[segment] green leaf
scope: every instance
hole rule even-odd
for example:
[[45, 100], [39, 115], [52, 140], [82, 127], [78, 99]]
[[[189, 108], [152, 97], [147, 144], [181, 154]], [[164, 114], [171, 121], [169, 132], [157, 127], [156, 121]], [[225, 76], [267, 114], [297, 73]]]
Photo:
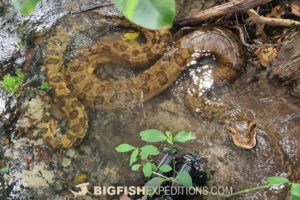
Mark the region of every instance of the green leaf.
[[162, 165], [159, 169], [163, 172], [168, 172], [172, 170], [172, 168], [168, 165]]
[[292, 183], [291, 190], [291, 194], [292, 200], [300, 200], [300, 184], [298, 183]]
[[16, 71], [17, 79], [20, 83], [21, 82], [23, 81], [25, 76], [24, 75], [21, 71]]
[[12, 0], [12, 3], [15, 8], [22, 14], [25, 16], [26, 16], [32, 12], [32, 11], [35, 7], [41, 0]]
[[159, 154], [159, 150], [157, 149], [158, 148], [152, 145], [146, 145], [142, 147], [141, 150], [143, 152], [147, 154], [148, 155], [157, 155]]
[[193, 139], [197, 139], [196, 138], [195, 134], [190, 131], [183, 131], [179, 132], [174, 138], [174, 141], [177, 142], [185, 142]]
[[172, 138], [172, 133], [170, 131], [166, 131], [166, 135], [168, 138]]
[[169, 144], [173, 145], [174, 144], [172, 139], [168, 138], [167, 141]]
[[170, 148], [166, 147], [163, 148], [164, 153], [166, 151], [170, 151]]
[[14, 94], [16, 92], [23, 81], [24, 79], [24, 74], [20, 71], [16, 71], [16, 75], [18, 76], [14, 76], [6, 75], [4, 76], [3, 85], [4, 89], [8, 92], [12, 94]]
[[185, 171], [182, 171], [178, 173], [178, 182], [179, 184], [187, 187], [191, 187], [192, 185], [192, 179], [190, 175]]
[[158, 155], [159, 153], [158, 149], [154, 146], [152, 145], [146, 145], [142, 147], [141, 150], [141, 159], [143, 160], [147, 159], [149, 155]]
[[173, 145], [174, 144], [173, 141], [173, 136], [171, 132], [170, 131], [166, 131], [167, 141], [169, 144]]
[[149, 195], [151, 198], [154, 194], [155, 188], [159, 187], [165, 180], [165, 179], [160, 177], [156, 177], [148, 181], [145, 185], [146, 191], [148, 192], [147, 195]]
[[144, 141], [149, 142], [159, 142], [163, 141], [167, 139], [166, 137], [161, 131], [153, 129], [148, 129], [150, 130], [147, 130], [140, 132], [141, 139]]
[[130, 165], [129, 163], [130, 166], [135, 162], [137, 161], [138, 149], [137, 147], [131, 154], [130, 159]]
[[141, 156], [141, 160], [146, 160], [148, 158], [148, 154], [145, 152], [141, 152], [140, 155]]
[[115, 5], [128, 19], [137, 24], [143, 27], [155, 30], [157, 29], [170, 28], [172, 27], [173, 22], [175, 14], [175, 0], [111, 0]]
[[131, 167], [135, 170], [138, 170], [141, 166], [141, 164], [136, 164]]
[[123, 144], [119, 145], [119, 146], [115, 148], [117, 152], [128, 152], [132, 150], [136, 149], [136, 148], [128, 144]]
[[50, 86], [49, 86], [48, 82], [43, 82], [41, 85], [40, 89], [44, 90], [49, 89]]
[[150, 164], [149, 162], [145, 164], [143, 168], [143, 172], [145, 177], [150, 177], [152, 173], [152, 167], [151, 162]]
[[273, 185], [285, 184], [290, 182], [289, 180], [283, 177], [275, 176], [274, 177], [270, 177], [266, 179], [266, 182], [270, 185], [272, 186]]
[[156, 171], [157, 170], [158, 170], [157, 166], [155, 164], [151, 163], [151, 165], [152, 169]]

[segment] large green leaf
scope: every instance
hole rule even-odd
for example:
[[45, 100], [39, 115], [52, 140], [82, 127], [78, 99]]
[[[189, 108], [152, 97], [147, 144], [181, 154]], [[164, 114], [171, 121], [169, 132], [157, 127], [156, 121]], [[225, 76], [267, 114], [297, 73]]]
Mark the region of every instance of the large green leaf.
[[136, 148], [128, 144], [123, 144], [119, 145], [119, 146], [115, 148], [117, 152], [127, 152], [135, 149]]
[[150, 177], [152, 174], [152, 167], [151, 162], [150, 164], [149, 162], [145, 164], [143, 168], [143, 172], [145, 177]]
[[152, 145], [146, 145], [142, 147], [141, 150], [141, 156], [142, 160], [148, 159], [146, 158], [150, 155], [158, 155], [159, 153], [158, 149], [156, 149], [158, 148]]
[[168, 172], [172, 170], [172, 168], [168, 165], [162, 165], [159, 169], [163, 172]]
[[273, 176], [275, 177], [270, 177], [265, 180], [267, 181], [269, 185], [274, 185], [285, 184], [290, 182], [289, 180], [283, 177], [277, 176]]
[[156, 188], [160, 186], [165, 180], [165, 179], [160, 177], [156, 177], [148, 181], [145, 185], [146, 191], [148, 192], [147, 195], [151, 197], [153, 196], [155, 189]]
[[291, 190], [291, 192], [292, 200], [300, 200], [300, 184], [298, 183], [292, 183]]
[[192, 179], [190, 175], [185, 171], [182, 171], [178, 173], [178, 182], [179, 184], [187, 187], [191, 187], [192, 185]]
[[161, 131], [153, 129], [150, 129], [140, 132], [141, 139], [147, 142], [160, 142], [166, 140], [167, 138]]
[[111, 0], [115, 5], [128, 19], [137, 24], [143, 27], [155, 30], [165, 28], [169, 28], [172, 26], [175, 14], [175, 0]]
[[195, 134], [190, 131], [183, 131], [179, 132], [174, 138], [174, 141], [177, 142], [185, 142], [193, 139], [197, 139], [196, 138]]
[[15, 8], [22, 14], [25, 16], [29, 15], [35, 7], [41, 0], [12, 0], [12, 3]]

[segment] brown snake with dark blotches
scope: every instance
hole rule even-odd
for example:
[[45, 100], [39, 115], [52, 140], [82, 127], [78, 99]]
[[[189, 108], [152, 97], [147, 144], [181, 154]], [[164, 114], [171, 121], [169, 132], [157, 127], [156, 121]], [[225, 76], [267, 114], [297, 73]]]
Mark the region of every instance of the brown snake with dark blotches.
[[[139, 104], [159, 94], [172, 84], [175, 79], [195, 61], [203, 56], [203, 52], [209, 52], [218, 58], [218, 66], [209, 72], [209, 76], [213, 83], [232, 82], [238, 75], [237, 70], [245, 65], [245, 57], [241, 44], [230, 31], [214, 27], [208, 28], [201, 28], [181, 38], [165, 52], [172, 38], [169, 30], [152, 31], [140, 28], [123, 19], [112, 17], [104, 19], [111, 23], [115, 23], [136, 28], [146, 37], [146, 44], [133, 44], [126, 41], [104, 40], [96, 42], [90, 47], [84, 47], [77, 56], [69, 62], [66, 71], [62, 70], [64, 61], [64, 54], [68, 43], [74, 34], [80, 31], [89, 29], [100, 24], [103, 20], [103, 16], [93, 13], [87, 13], [74, 16], [68, 14], [58, 28], [55, 35], [51, 37], [46, 50], [44, 64], [48, 72], [48, 81], [54, 92], [56, 101], [64, 112], [69, 122], [67, 133], [56, 137], [52, 132], [48, 123], [41, 124], [44, 141], [54, 148], [69, 148], [77, 144], [82, 140], [86, 133], [88, 121], [84, 105], [100, 109], [112, 109]], [[228, 111], [228, 106], [208, 99], [206, 95], [211, 88], [202, 87], [201, 83], [207, 76], [207, 72], [199, 75], [197, 83], [191, 84], [185, 97], [186, 105], [196, 113], [201, 113], [205, 118], [214, 120], [226, 124], [234, 143], [238, 146], [245, 148], [252, 148], [256, 145], [255, 132], [255, 122], [242, 113], [236, 114]], [[111, 63], [134, 67], [152, 66], [135, 77], [122, 80], [106, 81], [98, 79], [93, 73], [98, 64]], [[87, 18], [93, 18], [93, 23], [86, 23]]]

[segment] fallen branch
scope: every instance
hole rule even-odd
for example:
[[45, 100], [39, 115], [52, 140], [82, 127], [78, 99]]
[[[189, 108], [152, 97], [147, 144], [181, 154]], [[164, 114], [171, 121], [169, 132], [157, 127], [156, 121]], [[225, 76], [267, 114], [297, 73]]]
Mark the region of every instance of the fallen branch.
[[108, 3], [104, 3], [94, 7], [84, 10], [83, 10], [78, 13], [82, 13], [90, 11], [101, 8], [110, 6], [114, 5], [114, 4], [110, 2]]
[[174, 21], [177, 23], [181, 25], [185, 25], [190, 24], [190, 25], [197, 24], [202, 21], [215, 17], [219, 16], [233, 13], [238, 12], [245, 11], [258, 6], [261, 5], [265, 4], [272, 1], [273, 0], [233, 0], [227, 3], [207, 9], [198, 13], [192, 14], [185, 17], [180, 18]]
[[300, 22], [298, 21], [288, 19], [272, 18], [271, 18], [260, 16], [252, 9], [249, 9], [247, 12], [247, 14], [249, 15], [249, 19], [248, 17], [247, 22], [253, 22], [256, 24], [266, 24], [272, 26], [286, 26], [291, 27], [296, 26], [300, 26]]

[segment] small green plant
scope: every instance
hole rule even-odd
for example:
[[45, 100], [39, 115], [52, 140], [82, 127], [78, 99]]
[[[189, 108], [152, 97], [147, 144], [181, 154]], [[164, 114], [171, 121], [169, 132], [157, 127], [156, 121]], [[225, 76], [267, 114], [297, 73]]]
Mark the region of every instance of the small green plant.
[[45, 90], [49, 89], [50, 87], [48, 82], [43, 82], [40, 87], [40, 89]]
[[291, 182], [287, 179], [283, 177], [277, 176], [273, 176], [275, 177], [270, 177], [266, 179], [266, 182], [269, 184], [261, 186], [247, 189], [230, 194], [226, 194], [224, 195], [213, 193], [215, 194], [209, 193], [209, 195], [212, 195], [219, 196], [223, 197], [228, 198], [239, 195], [255, 191], [264, 189], [268, 189], [272, 187], [272, 186], [281, 185], [291, 186], [291, 200], [300, 200], [300, 184], [298, 183], [293, 183]]
[[[171, 151], [173, 154], [173, 168], [168, 165], [163, 165], [158, 169], [163, 172], [168, 172], [173, 171], [174, 173], [172, 177], [167, 177], [160, 174], [156, 172], [158, 170], [157, 166], [149, 160], [149, 156], [155, 156], [159, 154], [159, 150], [155, 146], [151, 145], [146, 145], [142, 147], [135, 147], [131, 145], [127, 144], [121, 144], [116, 148], [117, 152], [131, 152], [129, 164], [133, 169], [137, 170], [142, 167], [143, 173], [145, 177], [150, 177], [154, 173], [155, 177], [149, 180], [145, 185], [145, 187], [150, 187], [146, 191], [150, 191], [149, 196], [152, 196], [156, 187], [159, 187], [162, 183], [166, 181], [175, 182], [181, 185], [188, 187], [192, 187], [192, 178], [187, 172], [183, 171], [177, 174], [179, 180], [175, 180], [176, 173], [175, 168], [175, 158], [174, 151], [171, 150], [174, 148], [174, 142], [185, 142], [197, 138], [194, 134], [189, 131], [183, 131], [174, 136], [169, 130], [165, 134], [158, 130], [151, 129], [140, 132], [141, 140], [152, 143], [166, 141], [169, 145], [169, 147], [164, 147], [164, 151]], [[281, 185], [291, 186], [291, 200], [300, 200], [300, 183], [293, 183], [284, 177], [274, 176], [266, 179], [267, 185], [251, 188], [243, 190], [230, 194], [222, 194], [207, 192], [207, 195], [219, 196], [224, 198], [228, 198], [239, 195], [259, 190], [272, 188], [272, 186]], [[140, 160], [140, 164], [136, 162]]]
[[[149, 160], [149, 156], [155, 156], [159, 154], [159, 150], [155, 146], [151, 145], [146, 145], [142, 147], [135, 147], [131, 145], [127, 144], [122, 144], [115, 148], [117, 152], [131, 152], [129, 164], [131, 166], [136, 170], [140, 169], [142, 167], [143, 173], [145, 177], [151, 177], [152, 174], [157, 175], [146, 183], [144, 187], [154, 188], [159, 187], [162, 183], [166, 181], [175, 182], [181, 185], [188, 187], [192, 187], [192, 178], [188, 173], [184, 171], [177, 173], [175, 170], [175, 157], [173, 149], [175, 142], [186, 142], [193, 139], [196, 139], [196, 137], [192, 132], [188, 131], [182, 131], [177, 134], [173, 137], [173, 134], [167, 130], [165, 134], [158, 130], [151, 129], [140, 132], [141, 140], [148, 142], [153, 143], [166, 141], [169, 145], [169, 147], [165, 147], [163, 151], [168, 151], [172, 152], [173, 156], [173, 168], [168, 165], [163, 165], [158, 169], [164, 172], [169, 172], [173, 170], [173, 177], [167, 177], [157, 173], [158, 167], [153, 163]], [[178, 180], [175, 180], [176, 175], [178, 176]], [[141, 163], [136, 163], [139, 159]], [[154, 193], [150, 192], [150, 196]]]
[[16, 76], [6, 75], [4, 76], [3, 85], [4, 89], [8, 92], [12, 94], [14, 94], [17, 90], [22, 82], [23, 82], [24, 78], [24, 74], [20, 71], [16, 71]]

